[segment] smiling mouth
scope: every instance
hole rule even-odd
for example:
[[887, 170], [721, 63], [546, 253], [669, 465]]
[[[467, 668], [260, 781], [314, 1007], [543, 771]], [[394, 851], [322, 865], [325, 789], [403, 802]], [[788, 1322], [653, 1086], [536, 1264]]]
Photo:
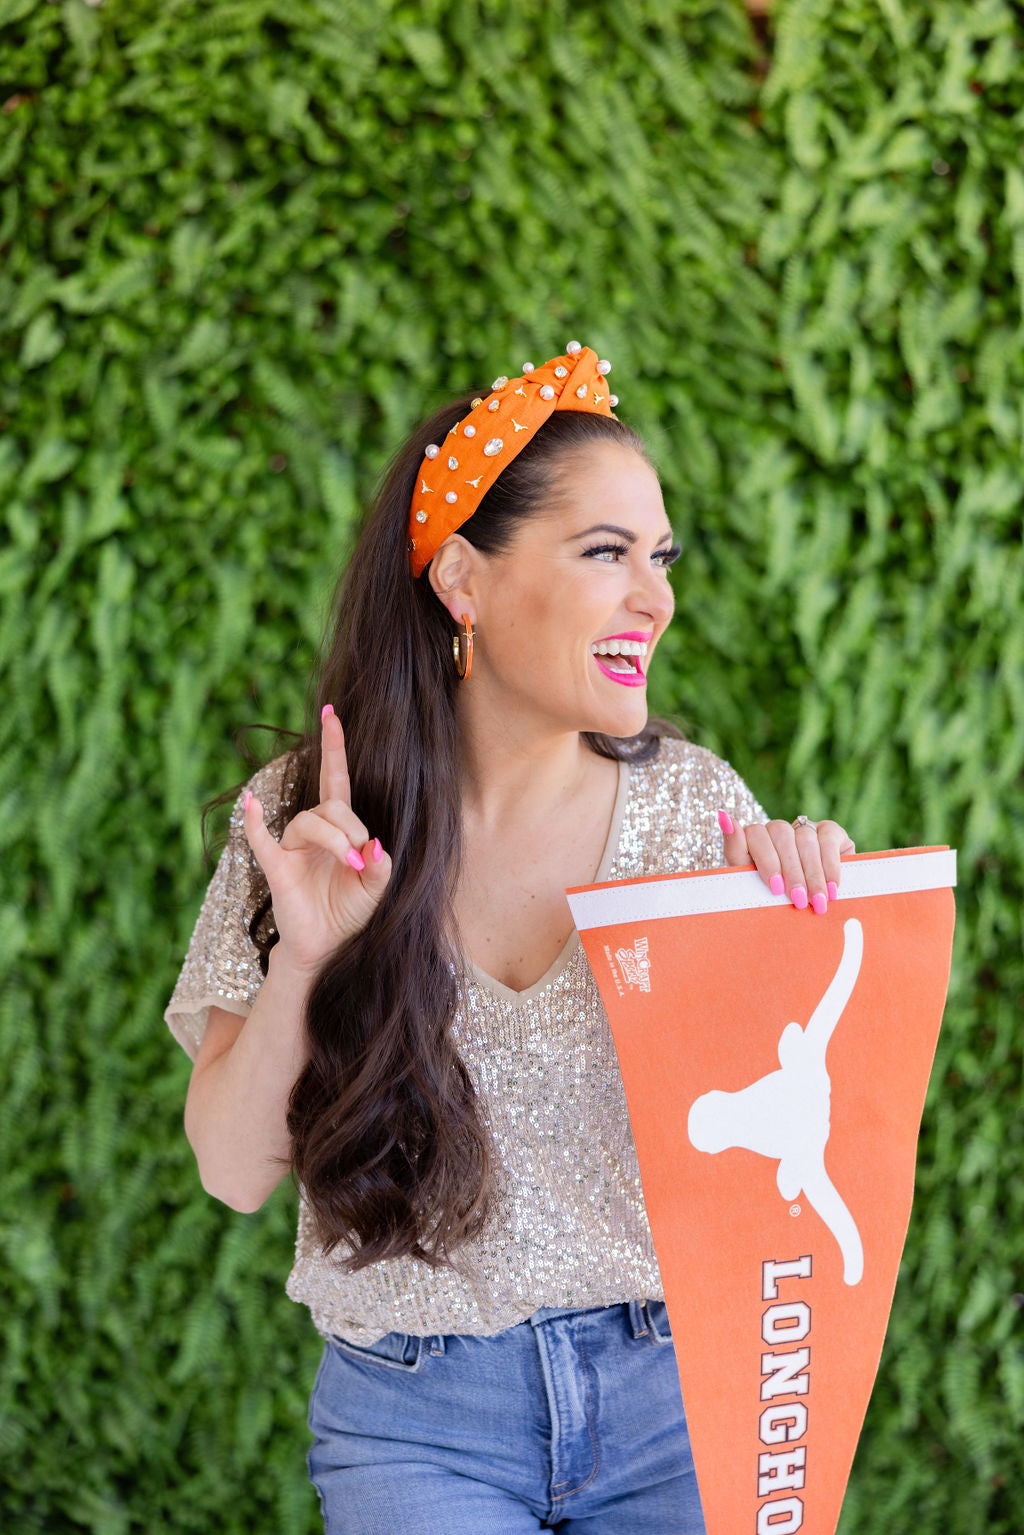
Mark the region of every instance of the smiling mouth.
[[600, 671], [612, 680], [631, 686], [643, 685], [647, 680], [642, 663], [648, 652], [648, 644], [642, 641], [622, 640], [618, 641], [600, 641], [591, 645], [591, 652]]

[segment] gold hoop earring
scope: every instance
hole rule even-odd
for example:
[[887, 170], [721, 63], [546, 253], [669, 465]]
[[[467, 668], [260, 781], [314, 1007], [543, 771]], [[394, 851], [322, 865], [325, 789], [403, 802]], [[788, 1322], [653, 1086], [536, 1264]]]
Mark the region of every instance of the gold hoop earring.
[[457, 675], [462, 682], [468, 679], [471, 670], [473, 650], [473, 629], [469, 616], [463, 613], [461, 621], [462, 627], [461, 631], [453, 636], [453, 653]]

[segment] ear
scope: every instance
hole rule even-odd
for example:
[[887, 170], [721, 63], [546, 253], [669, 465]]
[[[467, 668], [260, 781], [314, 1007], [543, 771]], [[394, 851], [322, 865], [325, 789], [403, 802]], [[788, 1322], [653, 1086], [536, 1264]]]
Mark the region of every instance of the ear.
[[462, 537], [456, 533], [449, 536], [440, 546], [429, 566], [427, 574], [433, 591], [457, 624], [466, 614], [472, 624], [476, 622], [475, 592], [478, 552]]

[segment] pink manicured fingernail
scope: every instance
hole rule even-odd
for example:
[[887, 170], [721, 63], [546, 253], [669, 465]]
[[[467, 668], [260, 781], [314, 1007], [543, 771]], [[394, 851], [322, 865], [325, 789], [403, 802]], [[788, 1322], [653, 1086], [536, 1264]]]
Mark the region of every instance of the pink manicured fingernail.
[[724, 834], [729, 835], [733, 834], [735, 828], [731, 817], [725, 811], [721, 810], [718, 813], [718, 821], [721, 829]]
[[245, 794], [243, 806], [243, 811], [247, 810], [252, 797], [252, 791], [247, 789]]
[[770, 877], [769, 886], [772, 893], [776, 895], [780, 895], [784, 893], [785, 887], [783, 877], [777, 873]]
[[333, 704], [328, 703], [323, 706], [321, 713], [321, 720], [322, 722], [329, 716], [334, 714]]
[[838, 888], [836, 882], [829, 880], [827, 883], [827, 889], [828, 899], [835, 901], [838, 897]]
[[825, 895], [820, 892], [816, 892], [812, 898], [811, 904], [815, 914], [824, 914], [827, 910], [827, 900]]
[[365, 862], [359, 853], [354, 849], [350, 849], [346, 855], [347, 862], [357, 871], [362, 872], [365, 868]]
[[379, 839], [375, 838], [372, 847], [372, 855], [375, 862], [380, 862], [383, 855], [382, 846]]
[[790, 892], [790, 896], [792, 903], [796, 909], [801, 910], [805, 909], [808, 904], [808, 898], [806, 890], [802, 885], [797, 885], [792, 888]]

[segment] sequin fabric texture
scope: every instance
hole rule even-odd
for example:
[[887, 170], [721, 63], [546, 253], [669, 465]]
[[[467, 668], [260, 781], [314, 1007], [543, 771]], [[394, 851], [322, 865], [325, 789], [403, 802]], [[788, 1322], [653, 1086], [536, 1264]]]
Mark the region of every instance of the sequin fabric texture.
[[[455, 1254], [458, 1270], [433, 1269], [412, 1259], [389, 1260], [348, 1276], [320, 1252], [309, 1207], [300, 1196], [295, 1261], [285, 1287], [290, 1298], [308, 1306], [317, 1329], [365, 1345], [394, 1330], [418, 1335], [495, 1333], [521, 1321], [542, 1306], [586, 1307], [664, 1296], [609, 1022], [578, 936], [574, 932], [550, 970], [525, 992], [514, 993], [467, 962], [460, 981], [452, 1031], [474, 1084], [499, 1157], [498, 1188], [488, 1225], [477, 1241]], [[649, 765], [620, 765], [619, 790], [597, 881], [722, 866], [724, 859], [716, 811], [724, 808], [741, 824], [768, 818], [730, 764], [687, 742], [663, 739], [658, 757]], [[241, 824], [241, 798], [232, 812], [229, 839], [203, 903], [184, 965], [164, 1016], [176, 1038], [194, 1058], [212, 1004], [246, 1016], [263, 980], [243, 922], [251, 857]], [[287, 798], [280, 757], [249, 781], [270, 813]]]

